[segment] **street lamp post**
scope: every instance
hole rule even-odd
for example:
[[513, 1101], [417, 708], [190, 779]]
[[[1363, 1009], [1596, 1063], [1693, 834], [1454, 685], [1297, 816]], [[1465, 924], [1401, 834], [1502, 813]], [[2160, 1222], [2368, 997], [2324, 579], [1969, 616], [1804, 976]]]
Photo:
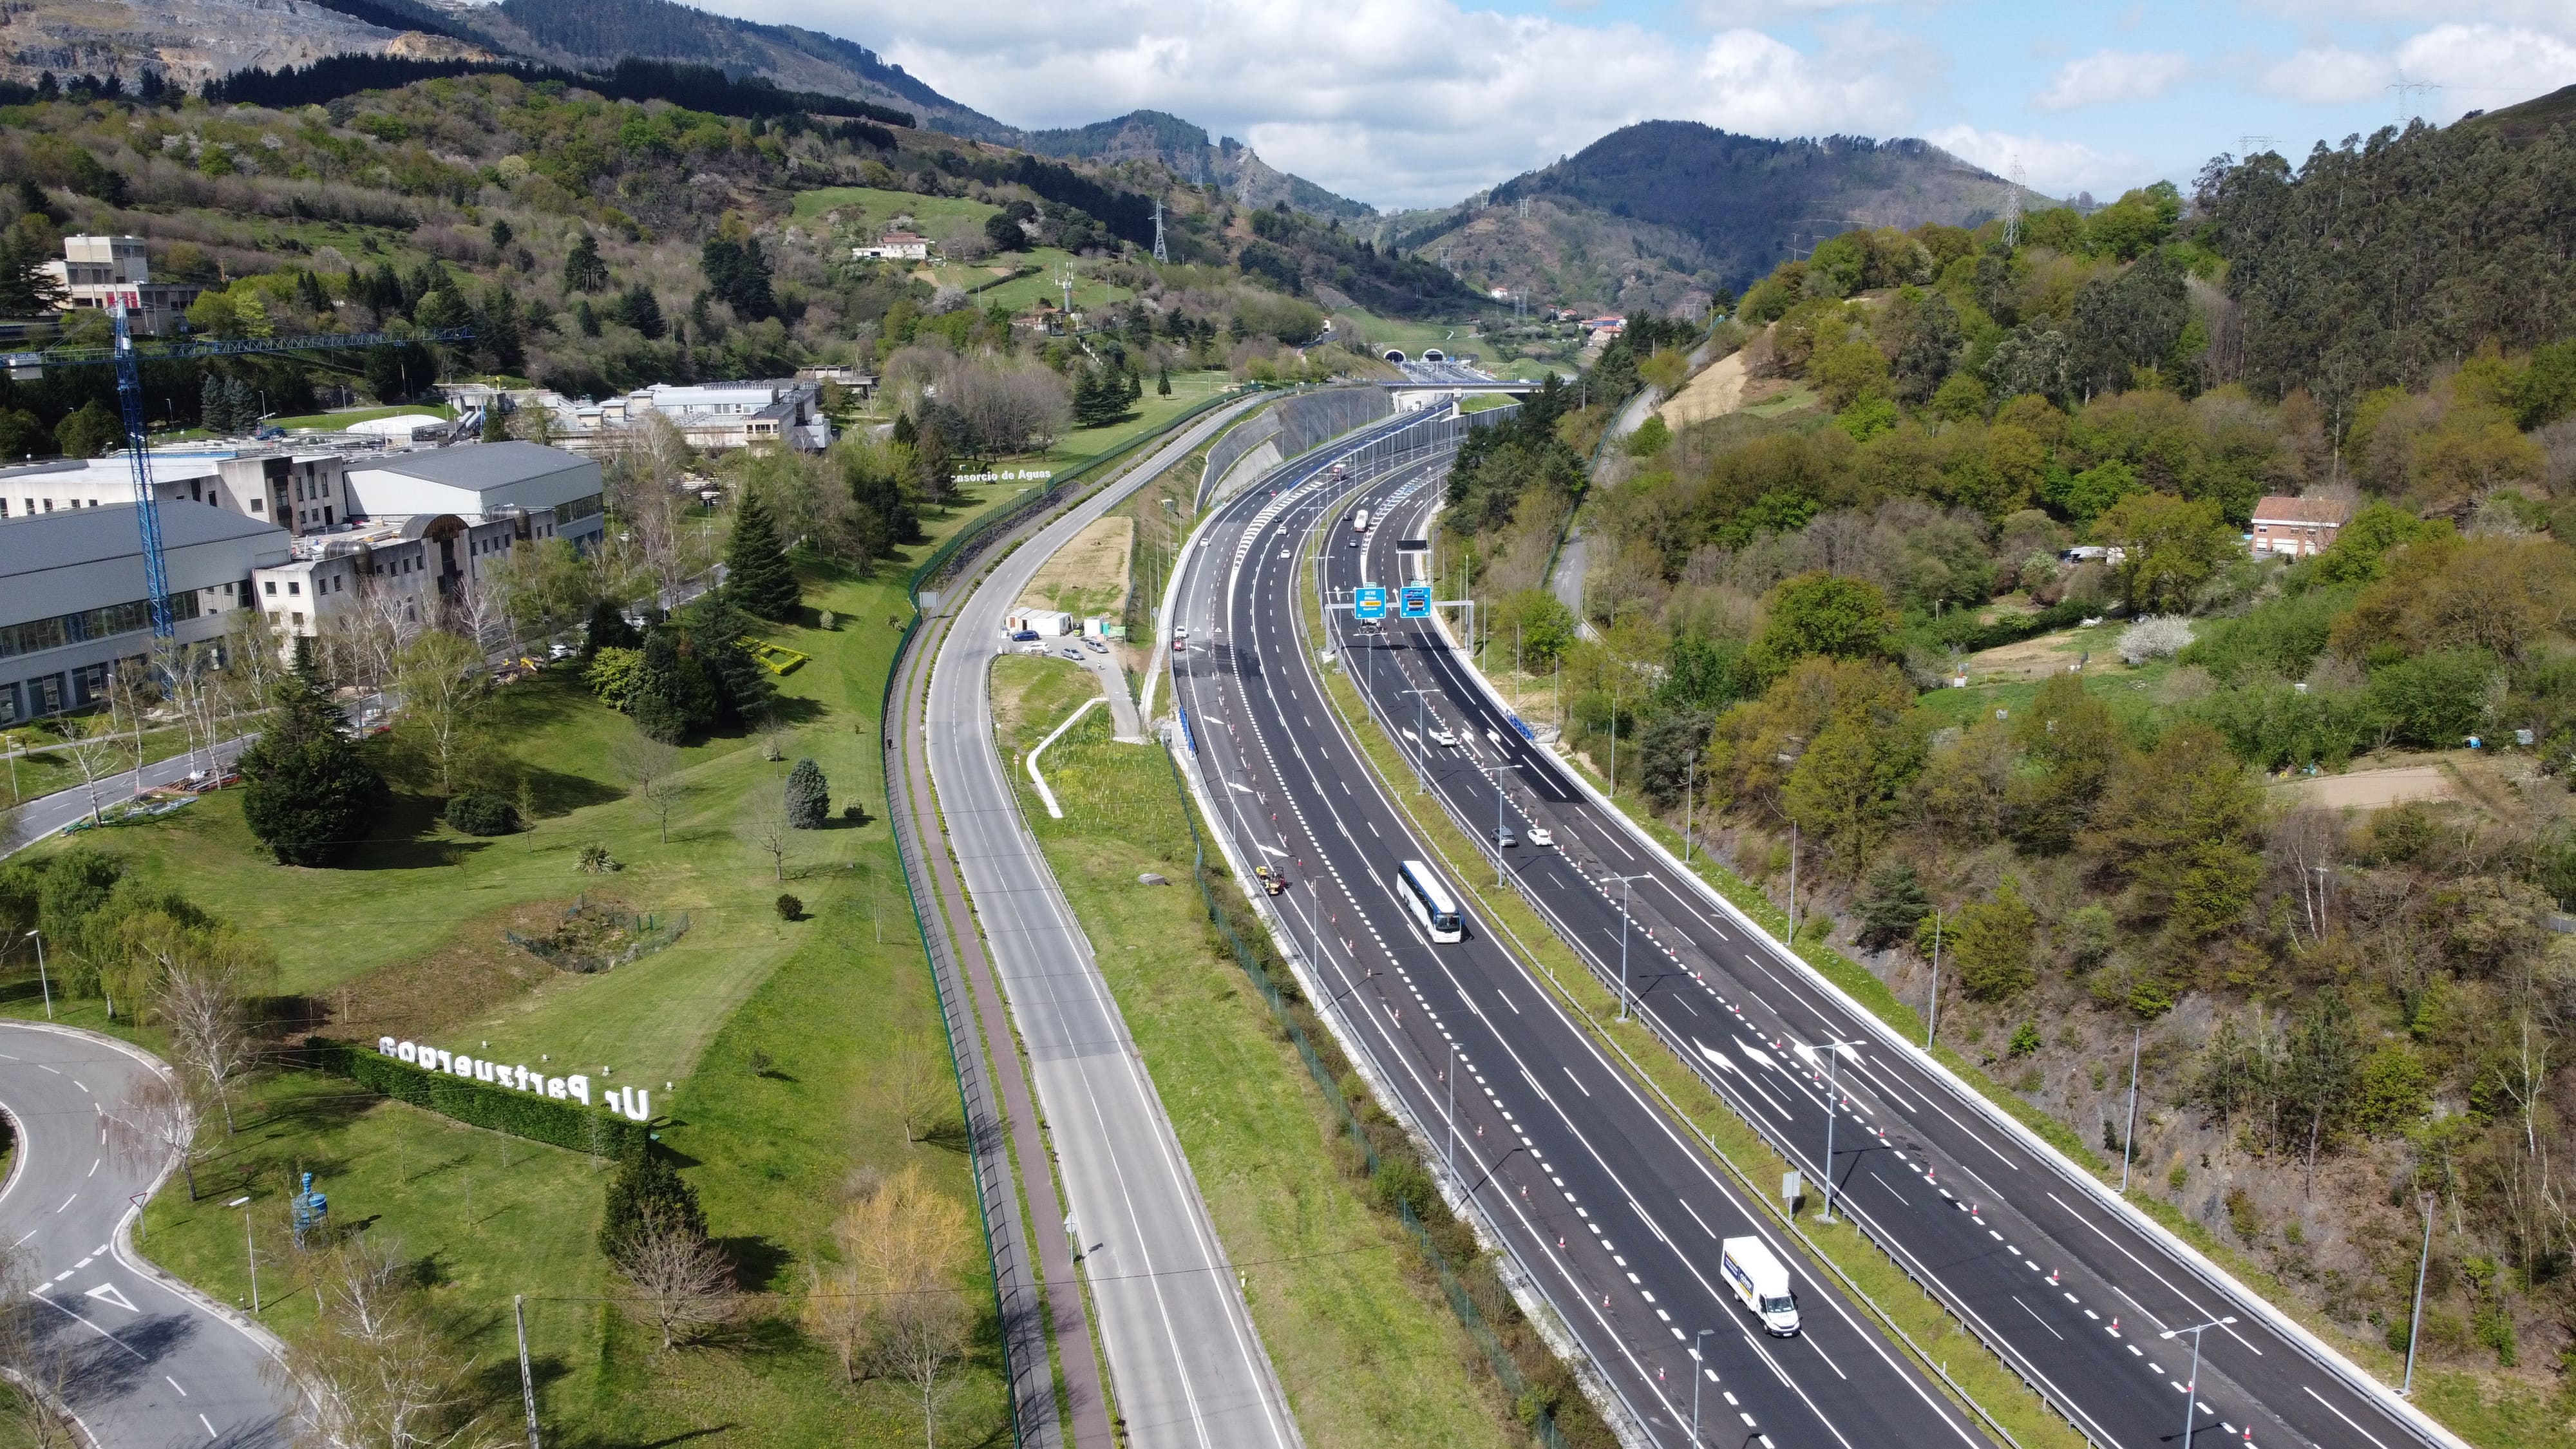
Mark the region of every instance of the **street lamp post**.
[[227, 1206], [244, 1209], [245, 1236], [253, 1315], [258, 1316], [262, 1310], [258, 1280], [254, 1220], [253, 1214], [246, 1209], [251, 1200], [247, 1194], [232, 1200]]
[[2184, 1386], [2186, 1402], [2186, 1422], [2182, 1442], [2182, 1449], [2189, 1449], [2196, 1420], [2197, 1404], [2196, 1391], [2197, 1369], [2200, 1358], [2201, 1336], [2208, 1328], [2232, 1324], [2238, 1320], [2233, 1316], [2225, 1316], [2193, 1326], [2168, 1330], [2159, 1335], [2164, 1339], [2171, 1340], [2183, 1334], [2190, 1334], [2193, 1346], [2191, 1373]]
[[1701, 1347], [1701, 1341], [1715, 1330], [1703, 1328], [1696, 1333], [1692, 1341], [1693, 1379], [1691, 1444], [1695, 1449], [1701, 1444], [1700, 1425], [1701, 1385], [1706, 1375]]
[[2426, 1193], [2421, 1195], [2425, 1216], [2425, 1225], [2409, 1333], [2404, 1383], [2400, 1391], [2401, 1395], [2410, 1397], [2421, 1319], [2425, 1283], [2429, 1262], [2429, 1250], [2433, 1228], [2434, 1194]]
[[1925, 1050], [1928, 1054], [1933, 1047], [1937, 1031], [1937, 1019], [1939, 1000], [1938, 988], [1943, 929], [1941, 912], [1936, 907], [1932, 914], [1935, 928], [1935, 942], [1931, 968], [1931, 985], [1926, 1013], [1927, 1027]]
[[26, 938], [35, 939], [40, 969], [40, 988], [42, 992], [47, 1020], [53, 1020], [53, 1013], [50, 1001], [50, 991], [49, 978], [45, 964], [44, 945], [40, 930], [32, 929], [26, 933]]
[[1622, 912], [1620, 942], [1620, 975], [1617, 1020], [1624, 1021], [1628, 1018], [1628, 964], [1629, 903], [1632, 881], [1644, 877], [1645, 872], [1631, 875], [1610, 877], [1622, 885]]
[[2123, 1136], [2123, 1160], [2122, 1195], [2127, 1195], [2129, 1188], [2133, 1153], [2140, 1052], [2142, 1040], [2142, 1028], [2133, 1027], [2133, 1050], [2132, 1075], [2129, 1092], [2126, 1124]]
[[1833, 1212], [1834, 1178], [1834, 1135], [1839, 1094], [1838, 1085], [1838, 1057], [1845, 1044], [1840, 1039], [1828, 1037], [1825, 1042], [1828, 1066], [1828, 1095], [1826, 1103], [1828, 1132], [1823, 1167], [1824, 1171], [1823, 1206], [1819, 1221], [1830, 1224], [1836, 1221]]

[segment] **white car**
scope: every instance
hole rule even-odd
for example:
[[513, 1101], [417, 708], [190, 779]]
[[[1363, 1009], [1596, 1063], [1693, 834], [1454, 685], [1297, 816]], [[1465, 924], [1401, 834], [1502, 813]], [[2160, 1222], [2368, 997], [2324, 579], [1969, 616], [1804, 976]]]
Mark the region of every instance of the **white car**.
[[1447, 727], [1433, 727], [1429, 736], [1433, 743], [1441, 747], [1453, 749], [1457, 747], [1457, 738]]
[[1043, 655], [1047, 652], [1045, 644], [1038, 642], [1029, 642], [1019, 645], [1019, 653], [1035, 655]]
[[1552, 831], [1545, 827], [1533, 826], [1527, 831], [1527, 841], [1533, 848], [1553, 848], [1555, 844]]

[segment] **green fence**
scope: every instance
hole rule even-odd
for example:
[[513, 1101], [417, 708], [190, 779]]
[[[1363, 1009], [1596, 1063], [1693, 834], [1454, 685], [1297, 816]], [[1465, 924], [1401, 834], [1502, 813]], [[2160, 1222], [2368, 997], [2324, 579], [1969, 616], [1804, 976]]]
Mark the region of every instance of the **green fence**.
[[[1236, 931], [1209, 881], [1205, 845], [1175, 760], [1167, 750], [1166, 761], [1182, 799], [1194, 842], [1194, 876], [1210, 920], [1225, 938], [1237, 962], [1270, 1007], [1279, 1026], [1304, 1061], [1344, 1130], [1358, 1147], [1371, 1177], [1378, 1172], [1382, 1160], [1309, 1036], [1289, 1008], [1289, 1002], [1259, 953]], [[1497, 1379], [1518, 1405], [1530, 1386], [1460, 1278], [1408, 1202], [1398, 1196], [1397, 1208], [1402, 1226], [1434, 1272], [1455, 1315], [1486, 1356]], [[1568, 1449], [1551, 1412], [1541, 1405], [1531, 1426], [1534, 1441], [1544, 1449]]]

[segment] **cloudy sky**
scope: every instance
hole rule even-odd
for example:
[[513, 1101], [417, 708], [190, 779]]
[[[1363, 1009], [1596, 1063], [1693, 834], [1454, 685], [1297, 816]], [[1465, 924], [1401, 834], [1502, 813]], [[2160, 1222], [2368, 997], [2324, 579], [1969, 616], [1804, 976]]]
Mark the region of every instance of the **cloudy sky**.
[[2062, 196], [2086, 189], [2105, 199], [2157, 177], [2186, 183], [2208, 157], [2252, 139], [2299, 160], [2312, 144], [2387, 125], [2400, 110], [2443, 121], [2576, 82], [2576, 4], [2568, 0], [2171, 0], [2159, 5], [2007, 0], [1036, 0], [696, 0], [711, 10], [825, 30], [867, 44], [953, 98], [1021, 127], [1078, 125], [1144, 107], [1168, 111], [1251, 143], [1273, 164], [1382, 207], [1445, 205], [1643, 118], [1680, 118], [1770, 137], [1837, 133], [1922, 136], [2001, 173], [2018, 161], [2032, 187]]

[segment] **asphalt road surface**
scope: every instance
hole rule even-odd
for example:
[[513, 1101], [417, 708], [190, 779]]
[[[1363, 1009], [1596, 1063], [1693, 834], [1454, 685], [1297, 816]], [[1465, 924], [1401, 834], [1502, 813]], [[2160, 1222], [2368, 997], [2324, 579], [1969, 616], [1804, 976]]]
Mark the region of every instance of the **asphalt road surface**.
[[[991, 732], [990, 664], [1009, 644], [1002, 618], [1039, 565], [1129, 490], [1114, 487], [1075, 508], [1000, 563], [959, 610], [933, 667], [923, 741], [949, 837], [1022, 1038], [1059, 1166], [1119, 1410], [1130, 1442], [1142, 1449], [1191, 1445], [1201, 1449], [1281, 1449], [1301, 1442], [1276, 1374], [1256, 1333], [1181, 1150], [1083, 933], [1025, 823]], [[1186, 434], [1132, 474], [1140, 485], [1197, 444]]]
[[[1265, 488], [1220, 512], [1202, 532], [1180, 589], [1191, 644], [1175, 658], [1176, 695], [1223, 825], [1245, 851], [1287, 871], [1293, 890], [1280, 901], [1344, 1022], [1458, 1175], [1560, 1318], [1657, 1446], [1689, 1443], [1696, 1369], [1704, 1444], [1982, 1446], [1986, 1438], [1832, 1286], [1807, 1274], [1768, 1220], [1627, 1078], [1471, 909], [1464, 941], [1433, 946], [1397, 892], [1398, 862], [1427, 858], [1316, 689], [1293, 599], [1299, 543], [1321, 522], [1334, 529], [1325, 551], [1338, 568], [1349, 557], [1347, 512], [1320, 485], [1273, 498]], [[1805, 1330], [1792, 1338], [1769, 1337], [1718, 1278], [1718, 1240], [1742, 1234], [1764, 1237], [1795, 1274]], [[1372, 512], [1430, 495], [1437, 467], [1402, 469], [1370, 492]]]
[[195, 1446], [282, 1446], [290, 1441], [292, 1403], [268, 1341], [140, 1259], [127, 1236], [135, 1204], [153, 1189], [169, 1166], [166, 1152], [128, 1147], [129, 1135], [110, 1130], [136, 1087], [158, 1069], [139, 1053], [92, 1034], [25, 1023], [0, 1023], [0, 1104], [16, 1127], [18, 1146], [10, 1177], [0, 1189], [0, 1237], [20, 1260], [33, 1291], [0, 1310], [27, 1317], [40, 1362], [91, 1439], [106, 1449], [191, 1449]]
[[[2142, 1449], [2180, 1438], [2187, 1411], [2198, 1435], [2223, 1434], [2234, 1443], [2373, 1449], [2451, 1441], [2253, 1297], [2123, 1211], [2100, 1186], [2031, 1139], [1796, 963], [1745, 918], [1726, 909], [1576, 784], [1568, 766], [1525, 740], [1428, 624], [1390, 619], [1378, 636], [1358, 636], [1344, 612], [1330, 626], [1358, 649], [1352, 668], [1405, 752], [1518, 887], [1614, 990], [1624, 971], [1638, 1011], [1675, 1054], [1816, 1180], [1826, 1164], [1828, 1101], [1836, 1104], [1831, 1169], [1837, 1211], [1849, 1214], [2100, 1445]], [[1287, 651], [1288, 600], [1274, 582], [1238, 605], [1254, 647], [1292, 669], [1286, 686], [1306, 690], [1300, 657]], [[1362, 550], [1327, 549], [1326, 590], [1397, 577], [1402, 563], [1382, 536]], [[1357, 500], [1421, 533], [1434, 490], [1418, 489], [1397, 502], [1392, 484]], [[2162, 1336], [2224, 1316], [2237, 1320], [2204, 1331], [2195, 1387], [2191, 1338]], [[1322, 853], [1347, 870], [1364, 853], [1328, 839]], [[1497, 806], [1520, 845], [1493, 850]], [[1554, 849], [1526, 844], [1531, 825], [1554, 831]], [[1417, 720], [1447, 729], [1458, 745], [1439, 747]]]

